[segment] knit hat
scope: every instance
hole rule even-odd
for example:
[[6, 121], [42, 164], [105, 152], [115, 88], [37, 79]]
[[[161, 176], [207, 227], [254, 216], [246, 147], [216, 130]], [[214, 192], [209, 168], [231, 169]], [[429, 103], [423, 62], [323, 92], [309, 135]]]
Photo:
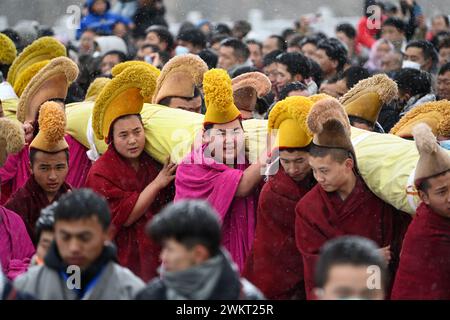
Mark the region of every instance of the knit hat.
[[7, 65], [11, 65], [16, 58], [17, 52], [14, 42], [8, 37], [2, 33], [0, 33], [0, 64]]
[[22, 126], [20, 122], [2, 117], [0, 120], [0, 167], [4, 164], [7, 154], [12, 154], [20, 152], [23, 148], [25, 144], [24, 133]]
[[351, 140], [351, 128], [348, 117], [339, 101], [333, 98], [326, 98], [314, 104], [308, 116], [307, 121], [308, 128], [313, 134], [313, 143], [317, 146], [342, 149], [352, 152], [354, 155], [354, 149]]
[[153, 99], [153, 103], [159, 104], [165, 98], [170, 97], [193, 98], [196, 87], [201, 87], [204, 74], [208, 71], [208, 67], [204, 61], [199, 56], [191, 54], [186, 54], [184, 55], [176, 56], [168, 61], [164, 66], [159, 77], [158, 78], [155, 93]]
[[95, 101], [95, 100], [102, 90], [111, 80], [110, 78], [102, 77], [98, 77], [90, 84], [86, 93], [85, 97], [85, 101]]
[[38, 39], [24, 49], [20, 55], [15, 59], [10, 68], [8, 74], [7, 80], [13, 87], [20, 73], [35, 63], [45, 60], [50, 60], [54, 58], [62, 56], [66, 56], [66, 48], [59, 41], [52, 37], [43, 37]]
[[39, 132], [30, 144], [30, 148], [52, 153], [58, 152], [63, 150], [68, 149], [68, 144], [64, 138], [66, 126], [66, 119], [65, 112], [57, 102], [48, 101], [43, 104], [39, 112], [39, 117], [38, 121], [39, 125]]
[[360, 118], [374, 124], [377, 120], [380, 112], [383, 105], [391, 102], [398, 94], [398, 90], [396, 82], [392, 80], [385, 74], [378, 74], [360, 81], [342, 97], [341, 96], [340, 101], [348, 115]]
[[156, 81], [156, 75], [150, 68], [140, 65], [133, 65], [125, 68], [121, 68], [120, 73], [115, 73], [115, 77], [105, 86], [98, 96], [95, 103], [92, 116], [92, 123], [95, 134], [98, 139], [102, 140], [108, 137], [111, 125], [118, 118], [125, 115], [138, 114], [141, 112], [144, 101], [150, 101], [155, 89]]
[[211, 124], [223, 124], [231, 122], [241, 116], [240, 112], [234, 104], [231, 80], [226, 71], [222, 69], [212, 69], [205, 73], [203, 81], [203, 86], [205, 95], [206, 111], [204, 119], [204, 125]]
[[411, 138], [413, 135], [413, 128], [419, 123], [425, 123], [428, 125], [435, 136], [441, 136], [450, 137], [450, 101], [446, 100], [441, 100], [439, 101], [429, 102], [418, 106], [406, 113], [395, 126], [391, 129], [390, 133], [405, 138]]
[[450, 157], [444, 149], [439, 146], [435, 137], [430, 127], [424, 123], [420, 123], [415, 126], [413, 130], [413, 134], [420, 157], [417, 164], [415, 172], [415, 183], [417, 187], [421, 182], [426, 179], [450, 170]]
[[70, 83], [76, 80], [79, 71], [77, 66], [73, 61], [66, 57], [59, 57], [53, 59], [35, 75], [25, 89], [19, 100], [17, 111], [17, 117], [19, 121], [24, 122], [25, 120], [34, 121], [39, 111], [40, 106], [45, 102], [54, 99], [60, 99], [65, 100]]
[[274, 147], [279, 149], [292, 148], [302, 148], [308, 146], [312, 140], [312, 135], [308, 128], [306, 123], [307, 117], [314, 103], [306, 97], [294, 96], [293, 97], [289, 97], [277, 103], [269, 114], [268, 123], [269, 135], [274, 129], [278, 129], [277, 134], [277, 138]]

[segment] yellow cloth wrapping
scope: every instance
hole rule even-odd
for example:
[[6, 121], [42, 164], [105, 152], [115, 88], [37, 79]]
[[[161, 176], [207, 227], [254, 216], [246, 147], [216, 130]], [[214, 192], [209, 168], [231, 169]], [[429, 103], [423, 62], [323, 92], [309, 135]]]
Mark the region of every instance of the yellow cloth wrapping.
[[[419, 201], [414, 189], [414, 172], [419, 156], [414, 142], [389, 134], [381, 134], [369, 132], [352, 127], [352, 141], [354, 145], [360, 172], [370, 189], [378, 196], [398, 209], [413, 214]], [[145, 104], [141, 113], [145, 127], [146, 141], [145, 150], [155, 159], [162, 162], [172, 153], [173, 160], [178, 162], [188, 153], [196, 135], [202, 129], [203, 115], [157, 105]], [[86, 134], [87, 124], [93, 108], [93, 102], [72, 103], [66, 107], [68, 133], [85, 146], [90, 148]], [[263, 151], [266, 144], [267, 120], [254, 120], [243, 121], [244, 129], [246, 133], [246, 148], [250, 161], [254, 159]], [[14, 118], [14, 111], [13, 100], [4, 100], [5, 115]], [[106, 144], [94, 138], [98, 152], [103, 153], [106, 149]]]

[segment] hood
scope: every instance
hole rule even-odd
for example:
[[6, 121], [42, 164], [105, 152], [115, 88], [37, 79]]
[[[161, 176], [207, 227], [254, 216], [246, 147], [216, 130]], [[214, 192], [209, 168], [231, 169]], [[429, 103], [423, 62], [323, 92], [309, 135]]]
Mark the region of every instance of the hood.
[[[85, 4], [88, 9], [90, 14], [93, 14], [91, 10], [93, 5], [96, 0], [87, 0], [86, 4]], [[110, 1], [108, 0], [104, 0], [107, 4], [106, 12], [107, 11], [109, 11], [111, 7]]]

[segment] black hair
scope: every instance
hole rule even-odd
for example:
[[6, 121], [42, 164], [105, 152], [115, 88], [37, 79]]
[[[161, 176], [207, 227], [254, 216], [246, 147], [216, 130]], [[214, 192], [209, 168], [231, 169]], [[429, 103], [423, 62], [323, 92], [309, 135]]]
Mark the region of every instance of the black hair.
[[320, 88], [322, 82], [324, 78], [323, 76], [323, 72], [320, 66], [317, 62], [310, 58], [309, 57], [309, 61], [311, 68], [311, 74], [310, 74], [313, 80], [317, 85]]
[[433, 20], [440, 17], [444, 19], [445, 24], [448, 28], [450, 25], [450, 23], [449, 16], [445, 14], [441, 14], [439, 15], [435, 15], [437, 16], [433, 17]]
[[440, 49], [443, 43], [447, 43], [446, 44], [444, 47], [448, 48], [450, 47], [448, 44], [448, 40], [450, 37], [450, 31], [441, 31], [434, 35], [430, 41], [433, 44], [436, 49]]
[[355, 123], [360, 123], [364, 124], [369, 127], [373, 129], [375, 125], [375, 124], [367, 120], [360, 117], [354, 116], [349, 115], [348, 117], [351, 125], [354, 126]]
[[304, 37], [300, 43], [301, 48], [302, 47], [307, 44], [312, 44], [317, 47], [318, 43], [323, 40], [327, 39], [327, 38], [324, 34], [318, 33], [313, 35], [305, 37]]
[[[44, 151], [31, 147], [29, 151], [29, 160], [32, 168], [34, 163], [36, 154], [37, 152], [41, 152], [47, 154], [56, 154], [60, 152], [61, 151], [55, 152], [48, 152]], [[69, 163], [69, 149], [64, 149], [66, 150], [62, 150], [65, 152], [67, 160], [67, 166]]]
[[356, 30], [351, 24], [347, 23], [343, 23], [336, 26], [336, 32], [340, 32], [344, 33], [347, 37], [351, 39], [355, 39], [356, 37]]
[[440, 42], [438, 47], [440, 51], [443, 48], [450, 48], [450, 36], [445, 38], [441, 41]]
[[295, 91], [300, 91], [307, 90], [307, 86], [303, 83], [299, 81], [295, 81], [287, 84], [282, 88], [279, 94], [279, 101], [283, 100], [288, 97], [290, 92]]
[[242, 66], [244, 67], [239, 67], [239, 68], [235, 70], [231, 76], [231, 78], [234, 78], [240, 75], [251, 72], [257, 72], [259, 71], [256, 67], [252, 66]]
[[347, 62], [347, 58], [348, 52], [344, 45], [336, 38], [330, 38], [325, 40], [321, 40], [318, 44], [316, 48], [324, 50], [329, 59], [334, 60], [338, 62], [337, 71], [340, 72], [343, 68]]
[[261, 42], [254, 39], [250, 39], [245, 42], [247, 45], [247, 46], [251, 44], [253, 44], [257, 45], [260, 49], [262, 52], [263, 44]]
[[217, 212], [205, 201], [195, 200], [185, 200], [167, 205], [160, 213], [156, 215], [146, 228], [147, 232], [156, 242], [161, 243], [169, 239], [173, 239], [190, 249], [197, 245], [202, 245], [207, 248], [211, 257], [216, 255], [219, 252], [221, 244], [221, 230], [220, 223]]
[[297, 33], [294, 29], [290, 28], [287, 28], [283, 30], [281, 34], [281, 37], [286, 40], [289, 36], [291, 36], [297, 34]]
[[231, 36], [232, 34], [232, 32], [229, 26], [223, 23], [219, 23], [214, 27], [213, 32], [216, 35], [220, 34], [222, 35]]
[[450, 170], [445, 170], [447, 171], [442, 172], [426, 178], [422, 179], [421, 180], [416, 182], [416, 187], [418, 191], [423, 191], [421, 192], [427, 193], [428, 190], [431, 186], [429, 180], [430, 179], [434, 178], [447, 174]]
[[160, 50], [158, 46], [151, 44], [147, 44], [149, 43], [142, 45], [141, 50], [143, 49], [150, 48], [156, 53], [158, 53]]
[[343, 236], [329, 241], [321, 248], [321, 252], [315, 270], [315, 286], [322, 289], [326, 284], [328, 280], [330, 270], [337, 265], [370, 266], [379, 266], [381, 273], [381, 277], [383, 288], [386, 288], [388, 273], [387, 266], [381, 254], [379, 253], [377, 244], [371, 240], [358, 236]]
[[311, 157], [318, 158], [326, 158], [329, 154], [331, 158], [335, 161], [341, 164], [346, 160], [350, 158], [351, 159], [353, 159], [352, 153], [349, 151], [342, 148], [335, 148], [319, 146], [314, 144], [312, 144], [310, 148], [310, 153]]
[[282, 64], [286, 66], [289, 73], [293, 76], [297, 75], [301, 75], [305, 79], [310, 78], [311, 66], [308, 58], [302, 54], [298, 52], [291, 52], [289, 53], [283, 53], [276, 57], [276, 62]]
[[39, 242], [42, 232], [47, 231], [53, 231], [54, 229], [54, 210], [58, 203], [59, 202], [55, 201], [52, 204], [41, 210], [40, 215], [37, 221], [36, 220], [35, 231], [35, 245]]
[[369, 71], [365, 68], [357, 66], [353, 66], [344, 71], [340, 77], [341, 79], [345, 79], [347, 87], [348, 88], [350, 89], [360, 81], [368, 78], [371, 76]]
[[277, 50], [286, 51], [287, 49], [287, 44], [285, 40], [282, 36], [274, 34], [268, 37], [277, 40]]
[[209, 69], [215, 68], [217, 66], [218, 60], [218, 56], [210, 49], [205, 49], [198, 53], [198, 56], [207, 64]]
[[372, 15], [372, 12], [368, 11], [368, 8], [371, 6], [380, 6], [379, 2], [376, 0], [365, 0], [365, 2], [363, 8], [364, 12], [363, 13], [364, 16], [369, 17]]
[[221, 43], [221, 42], [230, 37], [227, 35], [222, 34], [218, 34], [213, 36], [212, 37], [209, 42], [209, 44], [211, 47], [215, 44], [217, 43]]
[[397, 72], [394, 78], [398, 86], [398, 89], [403, 93], [407, 93], [413, 96], [419, 95], [424, 95], [430, 93], [432, 88], [432, 83], [430, 74], [428, 72], [411, 68], [403, 68]]
[[[201, 94], [200, 90], [196, 87], [194, 89], [194, 93], [193, 97], [177, 97], [184, 99], [188, 101], [193, 100], [193, 99], [198, 97], [202, 95]], [[159, 102], [158, 104], [166, 106], [170, 105], [172, 97], [173, 98], [175, 98], [175, 96], [168, 96], [170, 97], [166, 97]]]
[[146, 34], [153, 32], [157, 34], [160, 40], [167, 43], [167, 51], [169, 51], [173, 49], [174, 45], [174, 40], [173, 36], [169, 30], [168, 31], [167, 27], [158, 25], [153, 25], [155, 26], [151, 26], [146, 30]]
[[296, 35], [289, 40], [288, 44], [288, 48], [292, 47], [296, 47], [301, 48], [301, 44], [303, 39], [304, 39], [304, 36], [298, 35]]
[[442, 75], [450, 71], [450, 62], [449, 62], [445, 64], [440, 68], [438, 75]]
[[105, 59], [103, 58], [109, 55], [117, 55], [119, 58], [120, 63], [128, 60], [127, 55], [121, 51], [117, 50], [112, 50], [107, 52], [102, 56], [101, 60]]
[[250, 54], [250, 52], [246, 44], [239, 40], [235, 38], [226, 38], [221, 42], [221, 46], [230, 47], [234, 49], [234, 55], [239, 58], [245, 61], [249, 58]]
[[77, 189], [63, 195], [58, 201], [58, 203], [54, 209], [54, 219], [56, 224], [59, 221], [73, 221], [80, 220], [96, 216], [104, 231], [106, 231], [110, 224], [111, 218], [108, 204], [105, 198], [97, 194], [91, 189], [84, 188], [82, 189]]
[[402, 33], [406, 33], [406, 26], [404, 21], [399, 18], [395, 17], [390, 17], [384, 21], [382, 25], [383, 26], [391, 26], [395, 28], [400, 32]]
[[277, 56], [278, 56], [284, 52], [280, 50], [275, 50], [267, 54], [263, 57], [263, 66], [266, 67], [276, 62], [276, 60]]
[[236, 21], [233, 26], [233, 30], [235, 31], [237, 30], [242, 32], [244, 38], [252, 29], [252, 28], [251, 24], [247, 21], [243, 20], [238, 20], [240, 21]]
[[425, 59], [427, 60], [431, 59], [432, 63], [432, 68], [434, 68], [437, 64], [439, 59], [439, 55], [433, 44], [431, 42], [424, 40], [413, 40], [415, 41], [411, 41], [407, 44], [406, 49], [411, 48], [409, 47], [420, 48], [422, 51]]
[[189, 29], [185, 30], [178, 35], [177, 39], [180, 40], [191, 43], [194, 47], [197, 47], [203, 49], [206, 47], [206, 37], [204, 33], [200, 30], [196, 28], [192, 28], [194, 29]]

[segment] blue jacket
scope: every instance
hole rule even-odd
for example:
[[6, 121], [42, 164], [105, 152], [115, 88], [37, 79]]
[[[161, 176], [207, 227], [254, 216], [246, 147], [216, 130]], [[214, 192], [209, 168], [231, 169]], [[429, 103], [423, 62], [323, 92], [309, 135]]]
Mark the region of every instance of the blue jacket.
[[109, 12], [110, 8], [110, 3], [106, 0], [107, 6], [105, 13], [101, 15], [92, 12], [92, 6], [96, 0], [89, 0], [85, 3], [89, 10], [89, 14], [82, 19], [80, 24], [80, 28], [76, 31], [76, 38], [79, 39], [82, 33], [87, 29], [92, 29], [97, 32], [103, 35], [108, 35], [112, 34], [112, 30], [115, 23], [121, 22], [127, 25], [131, 24], [131, 20], [125, 17]]

